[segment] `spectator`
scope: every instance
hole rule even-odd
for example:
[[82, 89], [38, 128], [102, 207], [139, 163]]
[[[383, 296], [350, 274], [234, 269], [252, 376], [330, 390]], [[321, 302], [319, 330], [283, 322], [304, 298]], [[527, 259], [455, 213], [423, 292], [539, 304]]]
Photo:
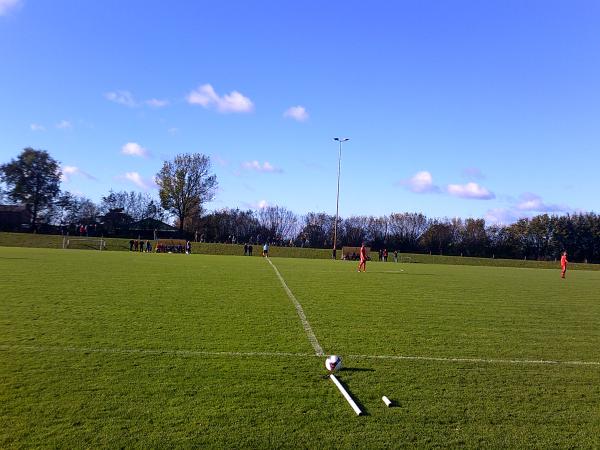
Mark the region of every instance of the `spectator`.
[[244, 244], [244, 256], [248, 256], [248, 244], [246, 244], [248, 243]]
[[129, 250], [130, 252], [133, 251], [134, 242], [132, 238], [129, 242]]
[[394, 252], [394, 262], [397, 263], [398, 261], [398, 252], [396, 249]]
[[384, 249], [383, 252], [383, 258], [384, 262], [387, 262], [388, 260], [388, 253], [387, 249]]
[[248, 247], [248, 256], [252, 256], [253, 250], [253, 246], [250, 244]]
[[138, 252], [136, 251], [138, 251], [138, 247], [139, 243], [138, 240], [134, 240], [134, 251]]

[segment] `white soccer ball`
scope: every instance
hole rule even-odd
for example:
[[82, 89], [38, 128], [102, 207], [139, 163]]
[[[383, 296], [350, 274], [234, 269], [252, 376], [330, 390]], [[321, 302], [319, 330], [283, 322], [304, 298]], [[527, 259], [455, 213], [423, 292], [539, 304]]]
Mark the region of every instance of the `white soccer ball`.
[[328, 357], [327, 358], [325, 362], [325, 366], [329, 372], [335, 372], [339, 370], [342, 366], [342, 358], [336, 355], [332, 355]]

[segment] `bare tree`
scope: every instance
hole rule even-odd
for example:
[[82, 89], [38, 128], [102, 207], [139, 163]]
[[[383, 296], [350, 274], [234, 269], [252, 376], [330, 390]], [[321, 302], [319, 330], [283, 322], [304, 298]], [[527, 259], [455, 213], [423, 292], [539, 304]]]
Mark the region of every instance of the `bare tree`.
[[365, 216], [355, 216], [344, 219], [342, 230], [342, 241], [344, 245], [355, 246], [360, 246], [363, 242], [367, 240], [367, 231], [370, 218]]
[[420, 236], [424, 233], [428, 226], [428, 220], [422, 213], [407, 213], [394, 213], [389, 216], [390, 230], [391, 235], [393, 235], [396, 242], [406, 250], [417, 250]]
[[[335, 216], [332, 216], [325, 213], [309, 213], [303, 217], [304, 224], [300, 232], [299, 239], [301, 245], [307, 245], [311, 247], [324, 248], [333, 246], [333, 229], [335, 220]], [[341, 226], [339, 226], [340, 234], [340, 242], [341, 240]], [[343, 223], [341, 219], [339, 223]]]
[[258, 220], [267, 235], [263, 236], [270, 241], [275, 240], [281, 241], [295, 238], [297, 231], [298, 218], [294, 213], [282, 207], [276, 206], [270, 206], [259, 210], [258, 215]]
[[119, 209], [136, 221], [149, 218], [153, 219], [162, 220], [165, 218], [165, 213], [160, 205], [160, 201], [154, 198], [147, 193], [120, 191], [117, 192], [110, 190], [108, 195], [101, 198], [100, 210], [105, 214], [112, 210]]

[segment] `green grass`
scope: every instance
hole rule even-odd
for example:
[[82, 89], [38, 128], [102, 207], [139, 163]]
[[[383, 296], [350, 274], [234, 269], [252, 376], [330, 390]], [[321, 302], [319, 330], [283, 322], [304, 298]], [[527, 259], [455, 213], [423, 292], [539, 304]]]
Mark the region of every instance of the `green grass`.
[[[522, 259], [511, 259], [489, 258], [469, 257], [455, 256], [437, 255], [404, 253], [401, 255], [410, 257], [412, 263], [439, 264], [502, 267], [545, 269], [555, 269], [560, 266], [560, 261], [542, 261]], [[600, 264], [580, 263], [569, 262], [569, 270], [596, 270], [600, 271]], [[392, 261], [392, 256], [389, 256], [388, 261]]]
[[[315, 357], [296, 312], [274, 272], [264, 259], [225, 256], [132, 254], [127, 252], [68, 251], [0, 247], [0, 447], [211, 447], [394, 448], [404, 446], [430, 447], [593, 448], [600, 447], [600, 272], [576, 270], [562, 281], [558, 271], [429, 264], [369, 263], [368, 273], [355, 273], [355, 263], [323, 260], [271, 258], [300, 303], [324, 351], [343, 355], [345, 367], [338, 375], [367, 413], [357, 418], [325, 374], [323, 357]], [[584, 361], [591, 365], [511, 363], [507, 360]], [[384, 394], [396, 402], [396, 407], [386, 409], [380, 399]], [[384, 359], [375, 356], [408, 356], [434, 359]], [[470, 358], [504, 360], [493, 362], [463, 360]]]
[[[59, 235], [50, 235], [26, 233], [20, 233], [0, 232], [0, 247], [53, 248], [58, 249], [63, 247], [63, 237]], [[331, 255], [331, 249], [302, 248], [298, 247], [277, 247], [271, 246], [270, 251], [271, 256], [284, 257], [319, 259], [329, 259]], [[193, 253], [216, 255], [229, 255], [244, 256], [244, 244], [200, 243], [192, 242]], [[109, 251], [129, 251], [129, 238], [103, 238], [105, 242], [105, 249]], [[98, 243], [73, 241], [70, 246], [77, 249], [91, 250], [98, 247]], [[260, 257], [262, 252], [262, 245], [253, 245], [253, 256]], [[74, 236], [75, 240], [80, 236]]]
[[[409, 257], [412, 263], [464, 265], [503, 267], [535, 268], [556, 269], [560, 264], [555, 261], [544, 261], [469, 257], [407, 253], [401, 253], [400, 257]], [[0, 247], [62, 248], [63, 242], [63, 236], [38, 234], [0, 232]], [[327, 249], [271, 246], [269, 253], [273, 257], [320, 259], [331, 259], [331, 249]], [[193, 253], [197, 254], [242, 256], [244, 252], [243, 244], [201, 243], [192, 242]], [[129, 251], [129, 239], [119, 238], [105, 238], [105, 249], [109, 251]], [[600, 264], [570, 263], [569, 270], [600, 270]], [[73, 241], [70, 247], [77, 249], [91, 250], [98, 247], [98, 243]], [[253, 245], [253, 256], [261, 257], [262, 245]], [[373, 262], [378, 262], [377, 251], [372, 251], [371, 256]], [[390, 251], [389, 261], [393, 261], [393, 255]], [[338, 250], [338, 258], [341, 258], [341, 251]]]

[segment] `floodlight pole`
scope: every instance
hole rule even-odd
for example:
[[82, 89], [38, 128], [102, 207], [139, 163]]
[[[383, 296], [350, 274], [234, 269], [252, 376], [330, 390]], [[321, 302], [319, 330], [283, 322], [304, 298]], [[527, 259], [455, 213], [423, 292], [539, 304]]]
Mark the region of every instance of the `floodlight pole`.
[[338, 168], [337, 181], [336, 211], [336, 216], [334, 226], [334, 234], [332, 255], [332, 259], [336, 260], [337, 233], [337, 227], [339, 216], [339, 189], [340, 183], [341, 161], [342, 143], [348, 141], [350, 138], [343, 138], [335, 137], [334, 140], [339, 142]]

